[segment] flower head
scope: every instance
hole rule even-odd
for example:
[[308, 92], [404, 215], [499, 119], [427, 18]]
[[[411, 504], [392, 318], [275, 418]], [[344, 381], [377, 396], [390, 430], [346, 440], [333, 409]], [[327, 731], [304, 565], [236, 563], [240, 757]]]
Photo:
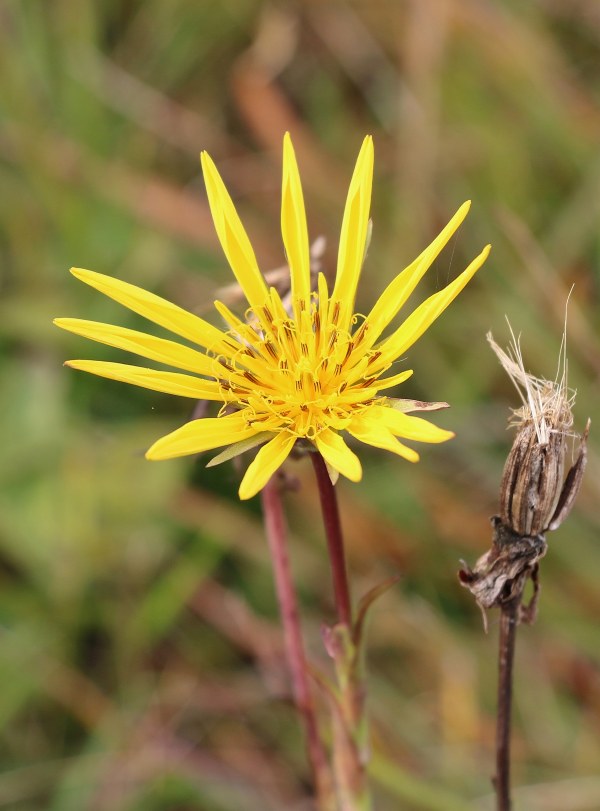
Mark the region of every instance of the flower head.
[[[511, 329], [512, 343], [506, 352], [498, 346], [489, 332], [487, 338], [493, 350], [518, 391], [523, 406], [512, 411], [510, 423], [517, 431], [504, 467], [500, 491], [500, 514], [492, 517], [493, 539], [491, 548], [479, 558], [472, 570], [465, 562], [459, 573], [459, 582], [473, 594], [483, 613], [484, 625], [487, 629], [485, 610], [495, 606], [505, 608], [516, 602], [519, 606], [519, 621], [530, 623], [535, 619], [539, 588], [538, 567], [547, 550], [545, 532], [557, 529], [570, 513], [580, 488], [587, 461], [587, 445], [590, 423], [589, 418], [582, 435], [574, 434], [572, 408], [575, 402], [575, 392], [569, 389], [567, 379], [566, 323], [556, 377], [553, 381], [535, 376], [525, 370], [520, 343]], [[578, 455], [565, 477], [564, 470], [568, 440], [579, 437]], [[527, 606], [521, 605], [524, 587], [530, 577], [533, 583], [533, 596]]]
[[398, 438], [437, 443], [454, 435], [406, 412], [427, 408], [427, 404], [392, 399], [383, 393], [411, 376], [412, 370], [389, 373], [394, 362], [425, 332], [479, 269], [489, 254], [489, 245], [453, 282], [427, 299], [386, 338], [381, 337], [425, 273], [467, 215], [470, 203], [465, 203], [427, 249], [390, 283], [361, 324], [354, 312], [356, 290], [366, 250], [373, 169], [373, 143], [369, 135], [364, 140], [351, 181], [342, 223], [335, 282], [330, 292], [324, 274], [319, 274], [316, 290], [311, 290], [309, 244], [302, 189], [291, 138], [284, 136], [281, 229], [290, 272], [291, 308], [287, 312], [276, 289], [267, 287], [247, 235], [215, 165], [205, 152], [201, 156], [210, 207], [222, 248], [251, 309], [243, 321], [219, 300], [214, 305], [226, 325], [225, 331], [139, 287], [90, 271], [73, 268], [72, 274], [94, 288], [201, 349], [129, 329], [77, 319], [56, 319], [58, 327], [183, 371], [176, 372], [102, 361], [69, 361], [67, 366], [162, 392], [222, 403], [218, 416], [193, 420], [158, 440], [146, 453], [148, 459], [166, 459], [233, 445], [213, 462], [256, 445], [262, 445], [242, 480], [239, 495], [243, 500], [257, 493], [284, 461], [297, 441], [309, 442], [322, 454], [331, 469], [356, 482], [361, 478], [361, 462], [342, 437], [343, 432], [365, 443], [388, 450], [414, 462], [420, 457]]
[[[569, 389], [567, 381], [566, 326], [557, 373], [554, 381], [534, 376], [525, 370], [519, 341], [511, 330], [512, 342], [507, 352], [503, 351], [488, 332], [488, 341], [503, 367], [516, 387], [522, 402], [522, 407], [513, 411], [510, 424], [518, 429], [505, 464], [500, 491], [500, 523], [517, 536], [536, 536], [558, 528], [570, 513], [580, 488], [587, 461], [587, 439], [590, 425], [589, 421], [582, 435], [573, 432], [573, 415], [576, 393]], [[579, 438], [579, 451], [575, 462], [565, 476], [564, 472], [569, 440]]]

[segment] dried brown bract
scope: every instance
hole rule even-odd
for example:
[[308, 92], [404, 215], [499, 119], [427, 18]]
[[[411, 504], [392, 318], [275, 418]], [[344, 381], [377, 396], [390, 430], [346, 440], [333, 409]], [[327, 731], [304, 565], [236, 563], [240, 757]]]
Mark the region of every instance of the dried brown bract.
[[[534, 598], [529, 607], [521, 610], [521, 620], [533, 621], [535, 614], [538, 562], [546, 552], [545, 533], [560, 526], [571, 510], [580, 487], [587, 459], [587, 442], [590, 420], [581, 436], [574, 434], [572, 409], [576, 395], [567, 387], [567, 366], [564, 340], [556, 380], [550, 381], [536, 377], [525, 371], [519, 343], [514, 337], [508, 353], [504, 352], [488, 333], [488, 341], [519, 392], [523, 405], [511, 415], [510, 425], [518, 429], [504, 469], [500, 491], [500, 514], [492, 519], [494, 531], [492, 548], [477, 561], [473, 570], [466, 566], [459, 572], [460, 582], [471, 591], [482, 610], [520, 599], [527, 579], [531, 577], [534, 582]], [[564, 476], [566, 455], [578, 437], [579, 445], [575, 461]]]
[[546, 554], [547, 545], [544, 535], [524, 536], [516, 534], [503, 524], [499, 516], [494, 516], [491, 520], [493, 528], [493, 540], [491, 549], [478, 559], [473, 570], [463, 562], [463, 567], [459, 572], [459, 579], [462, 585], [470, 590], [482, 612], [486, 631], [487, 627], [486, 610], [496, 606], [502, 607], [516, 600], [519, 604], [527, 580], [531, 578], [534, 585], [534, 594], [528, 606], [519, 606], [519, 621], [532, 622], [535, 617], [539, 589], [538, 576], [538, 567], [540, 559]]

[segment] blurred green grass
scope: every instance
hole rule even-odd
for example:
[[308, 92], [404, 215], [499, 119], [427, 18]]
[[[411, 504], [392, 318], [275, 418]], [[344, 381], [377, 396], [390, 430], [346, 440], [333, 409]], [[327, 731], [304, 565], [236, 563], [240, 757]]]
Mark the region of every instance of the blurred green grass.
[[[478, 612], [455, 580], [460, 557], [473, 561], [487, 546], [501, 470], [510, 439], [504, 425], [515, 396], [484, 341], [487, 330], [506, 343], [505, 314], [520, 333], [528, 368], [553, 377], [569, 289], [569, 383], [578, 390], [577, 427], [597, 411], [600, 360], [598, 284], [600, 205], [600, 14], [594, 3], [433, 1], [386, 3], [242, 2], [7, 0], [0, 10], [0, 176], [1, 180], [0, 421], [0, 809], [214, 810], [306, 808], [306, 773], [300, 736], [291, 710], [268, 559], [256, 504], [239, 504], [234, 467], [206, 471], [191, 461], [147, 464], [142, 452], [154, 439], [187, 419], [192, 404], [62, 369], [65, 357], [110, 357], [108, 352], [52, 328], [51, 317], [65, 314], [132, 325], [132, 316], [72, 279], [67, 268], [76, 264], [121, 277], [207, 315], [216, 287], [232, 281], [211, 227], [197, 156], [207, 148], [224, 174], [266, 270], [283, 262], [278, 227], [281, 137], [287, 127], [294, 137], [303, 176], [311, 235], [327, 236], [326, 268], [332, 270], [346, 187], [363, 134], [375, 135], [374, 235], [359, 294], [365, 311], [388, 280], [421, 249], [464, 199], [473, 198], [472, 214], [422, 285], [421, 297], [446, 283], [488, 241], [495, 247], [485, 268], [409, 355], [416, 372], [405, 396], [452, 402], [438, 421], [458, 432], [455, 442], [425, 449], [417, 467], [375, 452], [366, 455], [363, 483], [339, 485], [356, 595], [397, 570], [403, 580], [377, 607], [369, 636], [374, 767], [379, 809], [489, 809], [495, 679], [495, 627], [484, 637]], [[598, 445], [593, 424], [588, 474], [574, 515], [549, 541], [539, 622], [520, 634], [516, 683], [515, 770], [517, 809], [579, 811], [600, 809], [600, 734]], [[304, 465], [295, 466], [303, 489], [288, 499], [294, 562], [311, 653], [325, 665], [318, 625], [331, 616], [328, 575], [313, 484]]]

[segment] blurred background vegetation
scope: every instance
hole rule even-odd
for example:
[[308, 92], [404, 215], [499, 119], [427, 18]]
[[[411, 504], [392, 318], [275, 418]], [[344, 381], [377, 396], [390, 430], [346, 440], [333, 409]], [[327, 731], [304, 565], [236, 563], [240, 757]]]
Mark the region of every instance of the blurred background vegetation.
[[[373, 611], [369, 645], [374, 782], [380, 810], [477, 811], [491, 808], [497, 617], [486, 637], [478, 610], [455, 579], [460, 557], [472, 562], [487, 548], [502, 466], [511, 440], [505, 421], [517, 397], [484, 340], [489, 328], [506, 345], [506, 314], [522, 340], [526, 365], [537, 374], [554, 377], [569, 288], [569, 373], [578, 394], [576, 428], [595, 415], [599, 392], [600, 8], [594, 0], [372, 0], [360, 2], [133, 0], [4, 0], [0, 9], [1, 341], [0, 580], [0, 808], [22, 811], [248, 811], [308, 808], [306, 768], [299, 729], [290, 704], [270, 568], [257, 502], [241, 504], [236, 495], [239, 474], [230, 464], [207, 471], [192, 459], [150, 464], [142, 456], [147, 445], [188, 418], [193, 403], [62, 369], [66, 357], [117, 359], [117, 353], [52, 328], [52, 316], [76, 316], [133, 326], [132, 315], [68, 276], [69, 265], [88, 267], [141, 285], [209, 317], [215, 289], [232, 281], [210, 221], [198, 160], [201, 148], [211, 152], [231, 190], [265, 270], [282, 265], [279, 213], [281, 142], [286, 128], [293, 134], [304, 182], [311, 236], [326, 235], [325, 268], [331, 273], [347, 185], [363, 135], [375, 136], [374, 234], [359, 296], [363, 312], [390, 278], [416, 255], [467, 197], [475, 202], [468, 220], [420, 287], [421, 298], [453, 278], [488, 241], [495, 247], [486, 267], [408, 356], [416, 376], [401, 389], [404, 397], [448, 400], [453, 408], [435, 417], [458, 436], [445, 446], [425, 446], [417, 467], [378, 451], [364, 452], [364, 481], [339, 486], [355, 596], [397, 571], [402, 580]], [[597, 425], [593, 425], [588, 473], [574, 515], [550, 540], [538, 623], [520, 632], [517, 661], [514, 753], [518, 809], [576, 811], [600, 809], [599, 463]], [[294, 564], [311, 655], [327, 668], [318, 627], [333, 617], [323, 539], [309, 464], [291, 466], [302, 487], [287, 498]]]

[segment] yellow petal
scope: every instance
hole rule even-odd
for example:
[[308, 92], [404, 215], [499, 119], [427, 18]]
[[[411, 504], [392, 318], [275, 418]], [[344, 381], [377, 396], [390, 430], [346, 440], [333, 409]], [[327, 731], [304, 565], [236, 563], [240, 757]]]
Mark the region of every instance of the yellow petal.
[[411, 462], [415, 462], [419, 461], [419, 456], [417, 452], [399, 442], [389, 429], [379, 423], [374, 417], [363, 415], [354, 419], [347, 428], [348, 432], [360, 441], [378, 448], [390, 451], [402, 457]]
[[318, 286], [318, 306], [320, 318], [321, 329], [323, 329], [327, 321], [329, 300], [327, 279], [323, 273], [319, 271], [317, 284]]
[[455, 436], [453, 432], [443, 429], [422, 418], [409, 415], [390, 407], [374, 407], [371, 411], [372, 419], [378, 422], [397, 436], [416, 441], [431, 443], [439, 443], [451, 439]]
[[87, 320], [68, 318], [59, 318], [54, 320], [54, 324], [61, 328], [86, 338], [136, 354], [142, 357], [199, 374], [206, 375], [214, 377], [219, 365], [211, 358], [193, 349], [177, 343], [125, 328]]
[[247, 321], [243, 321], [231, 311], [229, 307], [218, 299], [212, 303], [227, 325], [229, 329], [236, 333], [242, 341], [254, 345], [260, 341], [258, 334]]
[[136, 313], [174, 333], [215, 352], [226, 354], [229, 358], [238, 347], [232, 347], [224, 333], [204, 320], [160, 297], [141, 288], [99, 273], [78, 268], [71, 268], [71, 272], [75, 277]]
[[342, 304], [342, 315], [339, 325], [343, 328], [348, 328], [352, 314], [358, 281], [364, 259], [370, 209], [374, 154], [372, 136], [367, 136], [363, 142], [350, 185], [345, 207], [341, 231], [335, 284], [331, 298], [333, 302]]
[[289, 454], [296, 440], [295, 436], [282, 431], [261, 448], [253, 461], [248, 468], [242, 480], [239, 490], [240, 499], [245, 500], [250, 498], [260, 491], [283, 463]]
[[209, 450], [225, 445], [233, 444], [254, 435], [258, 432], [248, 425], [244, 412], [237, 412], [226, 416], [214, 418], [204, 418], [191, 421], [156, 441], [146, 453], [146, 458], [153, 460], [163, 460], [198, 453]]
[[118, 381], [157, 391], [195, 399], [222, 400], [226, 399], [226, 395], [216, 382], [179, 373], [159, 371], [152, 369], [118, 363], [87, 360], [72, 360], [65, 363], [69, 367]]
[[362, 475], [362, 470], [360, 461], [356, 455], [350, 449], [339, 434], [329, 429], [325, 429], [316, 436], [314, 442], [318, 450], [329, 465], [333, 468], [352, 481], [356, 482], [361, 480]]
[[366, 319], [368, 330], [365, 340], [361, 343], [361, 350], [365, 351], [373, 345], [386, 327], [396, 315], [412, 293], [423, 276], [464, 220], [470, 208], [471, 201], [466, 201], [458, 210], [446, 226], [424, 251], [389, 284], [379, 298]]
[[[310, 264], [308, 236], [305, 209], [302, 188], [295, 154], [289, 133], [284, 136], [281, 220], [282, 235], [291, 274], [291, 287], [294, 307], [301, 301], [305, 310], [309, 311], [310, 297]], [[296, 311], [296, 319], [299, 320], [299, 313]]]
[[406, 370], [388, 378], [384, 378], [374, 381], [372, 385], [379, 390], [390, 388], [404, 382], [412, 376], [414, 370]]
[[384, 367], [403, 354], [421, 336], [462, 290], [485, 261], [492, 247], [488, 245], [471, 263], [466, 270], [447, 286], [424, 301], [403, 323], [392, 335], [381, 343], [378, 348], [382, 354], [373, 367], [373, 371]]
[[235, 276], [251, 306], [257, 307], [264, 303], [268, 295], [267, 287], [258, 266], [252, 246], [231, 199], [214, 163], [207, 153], [202, 152], [201, 160], [209, 203], [216, 231], [225, 254]]

